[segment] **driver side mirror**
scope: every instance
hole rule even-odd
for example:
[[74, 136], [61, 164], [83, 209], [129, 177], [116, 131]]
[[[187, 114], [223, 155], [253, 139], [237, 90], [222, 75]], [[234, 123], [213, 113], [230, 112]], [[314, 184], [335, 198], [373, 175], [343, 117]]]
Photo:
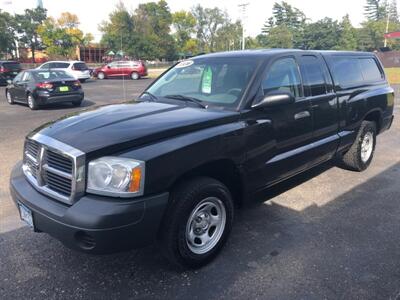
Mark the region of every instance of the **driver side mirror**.
[[293, 94], [289, 92], [285, 92], [277, 90], [278, 91], [273, 91], [264, 96], [264, 98], [260, 101], [252, 105], [252, 108], [259, 109], [257, 108], [273, 107], [282, 105], [287, 104], [294, 103], [295, 99], [294, 95]]
[[11, 79], [8, 79], [7, 82], [7, 84], [11, 85], [13, 82]]
[[110, 69], [112, 67], [109, 65], [107, 65], [107, 68]]

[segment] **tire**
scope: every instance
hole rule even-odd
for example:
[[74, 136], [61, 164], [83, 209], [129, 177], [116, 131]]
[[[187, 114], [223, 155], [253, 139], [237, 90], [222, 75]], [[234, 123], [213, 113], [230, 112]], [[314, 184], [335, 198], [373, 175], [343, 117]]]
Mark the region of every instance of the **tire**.
[[6, 96], [7, 102], [11, 105], [13, 105], [15, 103], [13, 99], [12, 100], [12, 96], [10, 92], [9, 91], [8, 89], [6, 92]]
[[361, 125], [358, 133], [356, 139], [351, 147], [341, 158], [341, 162], [347, 169], [355, 171], [362, 171], [368, 168], [373, 158], [374, 153], [376, 144], [376, 123], [369, 121], [362, 121]]
[[97, 78], [101, 80], [105, 79], [106, 78], [104, 73], [103, 72], [99, 72], [97, 75]]
[[31, 110], [36, 110], [38, 109], [38, 105], [36, 101], [32, 95], [33, 94], [28, 93], [27, 96], [27, 101], [28, 105]]
[[164, 254], [171, 263], [179, 267], [188, 268], [198, 268], [208, 263], [219, 253], [226, 241], [230, 233], [232, 227], [234, 215], [234, 206], [231, 194], [225, 185], [214, 179], [206, 177], [197, 177], [180, 185], [172, 192], [170, 202], [165, 214], [161, 227], [159, 238], [159, 243]]
[[132, 72], [130, 75], [130, 76], [132, 80], [136, 80], [140, 79], [140, 77], [138, 73], [136, 72]]
[[78, 107], [81, 106], [81, 105], [83, 101], [84, 100], [79, 100], [77, 101], [73, 101], [72, 104], [74, 107]]

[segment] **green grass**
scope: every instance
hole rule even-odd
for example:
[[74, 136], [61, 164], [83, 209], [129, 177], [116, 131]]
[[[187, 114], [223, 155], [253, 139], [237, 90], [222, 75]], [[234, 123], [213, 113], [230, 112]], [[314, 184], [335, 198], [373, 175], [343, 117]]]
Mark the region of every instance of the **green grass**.
[[399, 67], [397, 68], [385, 68], [385, 72], [388, 80], [390, 84], [400, 84], [400, 69]]

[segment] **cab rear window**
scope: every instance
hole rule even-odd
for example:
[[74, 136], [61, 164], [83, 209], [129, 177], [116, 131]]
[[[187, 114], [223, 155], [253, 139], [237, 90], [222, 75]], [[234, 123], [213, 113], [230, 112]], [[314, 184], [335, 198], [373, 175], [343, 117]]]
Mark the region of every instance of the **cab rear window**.
[[332, 74], [336, 84], [337, 85], [343, 88], [353, 86], [361, 85], [365, 83], [368, 83], [380, 81], [384, 79], [383, 74], [377, 64], [376, 60], [371, 57], [341, 57], [333, 57], [331, 60], [332, 68]]

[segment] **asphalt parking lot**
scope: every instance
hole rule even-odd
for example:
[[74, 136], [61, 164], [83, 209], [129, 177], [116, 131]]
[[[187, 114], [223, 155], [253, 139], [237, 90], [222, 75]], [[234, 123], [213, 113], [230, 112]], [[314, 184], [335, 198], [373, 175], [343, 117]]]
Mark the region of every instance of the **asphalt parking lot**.
[[[400, 119], [396, 118], [391, 130], [379, 136], [375, 157], [369, 169], [361, 174], [343, 170], [330, 163], [325, 164], [273, 188], [266, 202], [258, 203], [237, 212], [235, 225], [230, 239], [219, 257], [209, 265], [199, 270], [182, 272], [174, 269], [164, 260], [155, 246], [107, 256], [93, 256], [75, 252], [66, 248], [45, 234], [35, 234], [19, 220], [18, 212], [11, 201], [8, 190], [9, 173], [12, 167], [21, 157], [24, 136], [31, 130], [46, 122], [86, 107], [115, 103], [134, 98], [150, 83], [151, 78], [137, 81], [108, 80], [104, 81], [89, 81], [83, 85], [86, 97], [82, 107], [74, 108], [68, 105], [33, 111], [22, 105], [8, 106], [4, 94], [4, 87], [0, 88], [0, 299], [204, 299], [400, 299]], [[396, 98], [396, 114], [400, 107], [400, 99]]]

